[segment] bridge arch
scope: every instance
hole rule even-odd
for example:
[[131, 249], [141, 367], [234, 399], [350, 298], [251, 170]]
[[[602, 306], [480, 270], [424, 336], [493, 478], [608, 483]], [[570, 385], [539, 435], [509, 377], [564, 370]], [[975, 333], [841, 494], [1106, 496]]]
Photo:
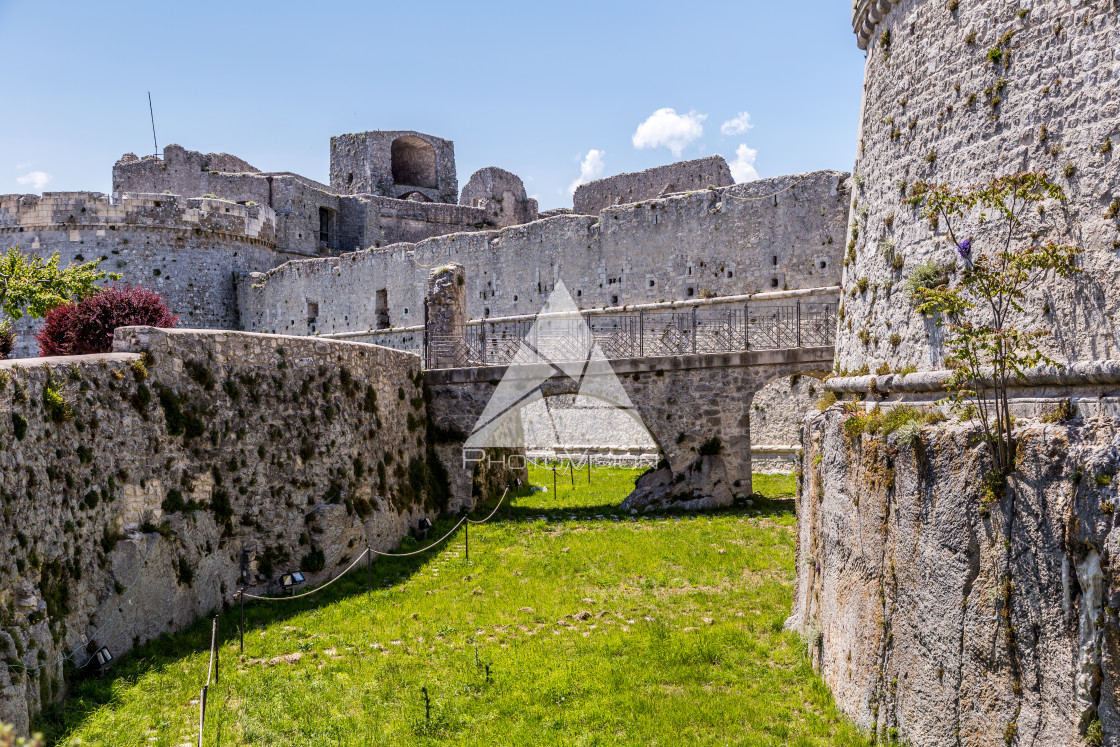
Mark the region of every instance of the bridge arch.
[[[774, 377], [825, 372], [831, 368], [833, 351], [830, 347], [796, 348], [714, 354], [618, 359], [609, 363], [631, 405], [661, 451], [667, 466], [638, 486], [625, 505], [638, 509], [676, 505], [690, 509], [730, 505], [736, 496], [752, 493], [750, 417], [754, 394]], [[424, 374], [432, 394], [429, 412], [438, 430], [465, 434], [458, 444], [445, 444], [452, 482], [461, 478], [469, 488], [469, 476], [462, 476], [463, 466], [455, 463], [455, 447], [462, 449], [510, 366], [430, 370]], [[542, 394], [578, 393], [577, 383], [559, 372], [540, 385]], [[469, 505], [469, 490], [462, 505]]]

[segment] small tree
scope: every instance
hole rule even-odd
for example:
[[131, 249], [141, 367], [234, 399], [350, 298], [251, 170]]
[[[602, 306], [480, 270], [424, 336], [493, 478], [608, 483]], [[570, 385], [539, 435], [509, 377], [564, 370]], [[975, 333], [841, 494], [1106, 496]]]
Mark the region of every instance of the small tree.
[[0, 254], [0, 360], [9, 354], [15, 343], [11, 322], [20, 319], [26, 314], [33, 318], [41, 318], [53, 309], [74, 299], [86, 298], [98, 291], [96, 282], [107, 277], [117, 277], [98, 270], [100, 260], [59, 268], [59, 256], [57, 252], [48, 259], [32, 254], [24, 254], [16, 245]]
[[[915, 289], [920, 301], [916, 309], [925, 314], [939, 314], [938, 323], [948, 322], [951, 376], [946, 384], [954, 408], [967, 410], [981, 424], [1000, 481], [1012, 471], [1015, 455], [1008, 392], [1010, 381], [1024, 379], [1026, 369], [1040, 364], [1059, 365], [1037, 349], [1039, 339], [1049, 334], [1048, 330], [1023, 331], [1013, 324], [1013, 316], [1025, 313], [1022, 304], [1027, 289], [1036, 286], [1048, 272], [1066, 279], [1079, 271], [1075, 264], [1080, 247], [1052, 242], [1040, 246], [1023, 240], [1023, 218], [1028, 208], [1050, 200], [1065, 201], [1065, 193], [1042, 172], [1024, 172], [997, 178], [984, 185], [960, 189], [945, 184], [919, 183], [913, 186], [909, 200], [935, 227], [943, 220], [948, 239], [964, 264], [957, 282]], [[972, 238], [958, 239], [959, 225], [973, 219], [978, 230], [985, 229], [992, 247], [991, 252], [974, 252]]]
[[119, 327], [141, 325], [169, 328], [176, 325], [178, 317], [171, 313], [166, 303], [159, 294], [141, 287], [126, 285], [112, 285], [83, 300], [55, 308], [48, 314], [43, 328], [37, 336], [41, 356], [76, 355], [111, 352], [114, 331]]

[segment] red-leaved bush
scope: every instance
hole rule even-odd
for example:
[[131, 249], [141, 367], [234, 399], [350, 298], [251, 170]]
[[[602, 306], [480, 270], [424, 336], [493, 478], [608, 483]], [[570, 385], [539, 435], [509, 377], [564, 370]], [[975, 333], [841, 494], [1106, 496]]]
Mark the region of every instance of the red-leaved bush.
[[16, 337], [9, 322], [0, 322], [0, 360], [3, 360], [9, 356], [15, 348], [16, 341]]
[[94, 295], [84, 300], [55, 308], [46, 317], [44, 326], [36, 337], [40, 347], [40, 357], [102, 353], [111, 351], [114, 331], [117, 327], [142, 325], [168, 328], [176, 326], [178, 316], [172, 314], [160, 295], [142, 287], [123, 284], [116, 284], [104, 288]]

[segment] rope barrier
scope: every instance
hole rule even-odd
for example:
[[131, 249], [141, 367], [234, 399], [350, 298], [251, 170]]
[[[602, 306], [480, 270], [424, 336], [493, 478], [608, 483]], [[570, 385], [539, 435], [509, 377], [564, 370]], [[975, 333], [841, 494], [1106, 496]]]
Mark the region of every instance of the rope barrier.
[[482, 524], [488, 522], [496, 513], [505, 499], [510, 489], [507, 487], [501, 498], [490, 515], [488, 515], [485, 519], [479, 520], [472, 520], [467, 517], [467, 521], [472, 524]]
[[[289, 601], [303, 598], [319, 593], [339, 580], [370, 554], [386, 557], [411, 557], [432, 549], [448, 538], [464, 523], [481, 524], [488, 522], [496, 514], [509, 492], [507, 487], [501, 498], [490, 515], [481, 520], [473, 520], [465, 515], [442, 537], [426, 547], [409, 553], [387, 553], [368, 548], [360, 554], [355, 559], [344, 571], [320, 586], [298, 595], [276, 597], [249, 594], [242, 590], [238, 593], [244, 598], [266, 601]], [[114, 615], [85, 640], [82, 647], [93, 641], [112, 624], [119, 622], [123, 617], [121, 606], [126, 601], [145, 568], [156, 543], [154, 538], [149, 544], [143, 560], [132, 581], [123, 593]], [[32, 667], [20, 667], [21, 671], [25, 673], [54, 667], [76, 656], [81, 647], [53, 662]], [[93, 660], [95, 655], [91, 655], [78, 669], [84, 669]], [[5, 662], [5, 666], [9, 671], [12, 667]]]
[[452, 528], [447, 534], [427, 547], [421, 549], [413, 552], [405, 553], [387, 553], [370, 549], [374, 554], [385, 557], [410, 557], [421, 553], [431, 549], [445, 540], [468, 519], [464, 515]]
[[339, 574], [327, 582], [322, 585], [302, 594], [283, 597], [273, 597], [248, 594], [243, 591], [241, 593], [245, 598], [269, 601], [289, 601], [298, 599], [313, 595], [325, 589], [344, 576], [358, 564], [372, 550], [367, 547], [367, 550], [361, 553], [352, 564]]
[[245, 598], [267, 601], [288, 601], [307, 597], [320, 592], [344, 576], [369, 554], [387, 557], [411, 557], [432, 549], [451, 536], [465, 522], [476, 524], [486, 523], [495, 515], [508, 493], [508, 487], [495, 508], [484, 520], [472, 520], [465, 515], [442, 537], [426, 547], [409, 553], [387, 553], [368, 548], [363, 552], [342, 572], [322, 585], [311, 590], [298, 595], [276, 597], [256, 595], [240, 592]]

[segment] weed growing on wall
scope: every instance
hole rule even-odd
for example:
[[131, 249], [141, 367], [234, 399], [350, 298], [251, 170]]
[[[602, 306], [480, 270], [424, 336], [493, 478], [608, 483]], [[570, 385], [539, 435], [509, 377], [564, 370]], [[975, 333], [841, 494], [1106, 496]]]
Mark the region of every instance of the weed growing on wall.
[[[1023, 218], [1032, 206], [1041, 208], [1047, 200], [1065, 201], [1065, 193], [1042, 171], [1033, 171], [999, 177], [983, 185], [964, 188], [921, 182], [913, 186], [910, 201], [921, 209], [923, 217], [940, 219], [961, 266], [956, 281], [914, 288], [920, 312], [937, 316], [937, 324], [948, 324], [949, 363], [953, 372], [946, 384], [950, 400], [957, 410], [971, 404], [972, 419], [979, 423], [990, 446], [996, 472], [1005, 477], [1014, 467], [1014, 446], [1008, 392], [1011, 381], [1023, 379], [1028, 368], [1042, 364], [1059, 366], [1038, 349], [1038, 343], [1050, 330], [1021, 330], [1014, 322], [1022, 316], [1026, 290], [1039, 284], [1047, 274], [1068, 278], [1080, 271], [1075, 262], [1081, 248], [1051, 241], [1043, 245], [1033, 243], [1036, 233], [1024, 240]], [[984, 234], [989, 251], [977, 251], [971, 238], [957, 235], [965, 223], [971, 223]]]

